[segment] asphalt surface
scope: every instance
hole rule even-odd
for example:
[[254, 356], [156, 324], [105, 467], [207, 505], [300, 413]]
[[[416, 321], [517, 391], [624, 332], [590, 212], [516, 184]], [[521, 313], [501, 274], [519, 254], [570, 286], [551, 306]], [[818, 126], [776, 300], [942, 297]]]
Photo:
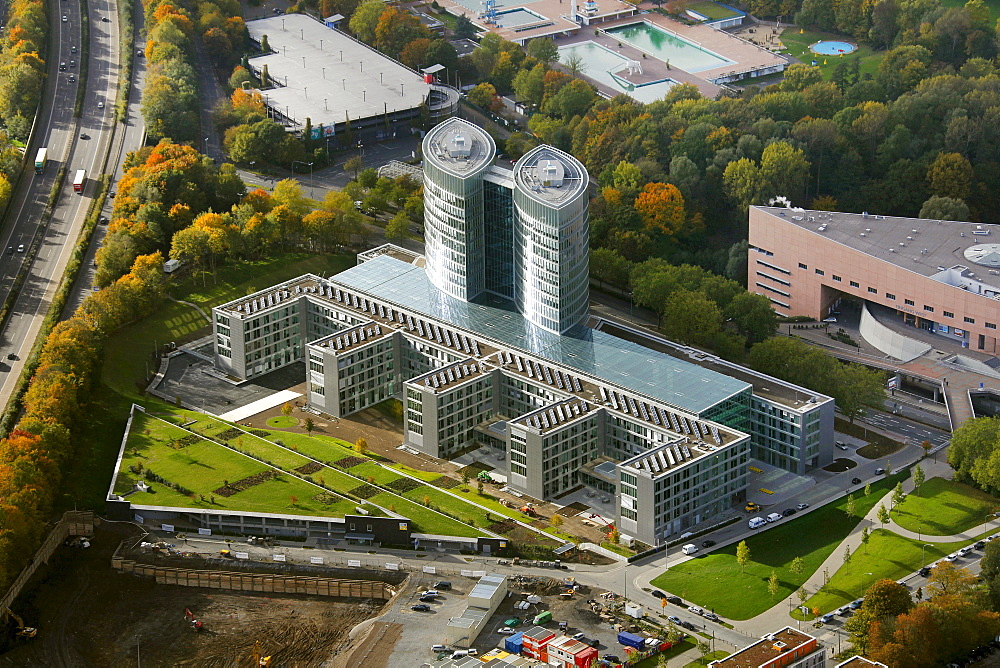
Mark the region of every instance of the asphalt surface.
[[[37, 176], [29, 167], [14, 195], [7, 226], [2, 233], [3, 247], [15, 249], [0, 265], [0, 300], [8, 297], [15, 276], [23, 269], [29, 273], [4, 329], [0, 333], [0, 353], [4, 360], [0, 380], [0, 405], [5, 405], [47, 313], [82, 226], [96, 187], [94, 178], [103, 168], [114, 127], [114, 108], [118, 79], [118, 35], [117, 6], [114, 0], [93, 0], [89, 5], [90, 42], [88, 82], [79, 81], [79, 65], [70, 67], [69, 62], [82, 57], [80, 5], [69, 2], [51, 3], [50, 10], [53, 43], [58, 45], [49, 65], [49, 76], [53, 83], [43, 94], [36, 137], [27, 151], [32, 159], [38, 147], [48, 147], [49, 161], [43, 174]], [[66, 167], [66, 178], [49, 221], [44, 225], [42, 218], [52, 186], [60, 167]], [[86, 170], [88, 181], [81, 195], [72, 190], [73, 173], [80, 168]], [[80, 119], [72, 116], [79, 85], [87, 85]], [[28, 254], [21, 255], [15, 251], [19, 244], [38, 246], [38, 253], [28, 267]], [[60, 62], [68, 63], [66, 72], [59, 72]]]

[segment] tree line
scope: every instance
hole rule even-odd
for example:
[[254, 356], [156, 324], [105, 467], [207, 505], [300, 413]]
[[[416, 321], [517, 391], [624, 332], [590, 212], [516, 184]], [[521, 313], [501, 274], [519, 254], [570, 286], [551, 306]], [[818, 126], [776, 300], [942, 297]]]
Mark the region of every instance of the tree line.
[[44, 2], [40, 0], [14, 0], [9, 5], [5, 27], [0, 43], [0, 116], [7, 135], [21, 141], [27, 140], [35, 114], [46, 72], [45, 57], [49, 26]]

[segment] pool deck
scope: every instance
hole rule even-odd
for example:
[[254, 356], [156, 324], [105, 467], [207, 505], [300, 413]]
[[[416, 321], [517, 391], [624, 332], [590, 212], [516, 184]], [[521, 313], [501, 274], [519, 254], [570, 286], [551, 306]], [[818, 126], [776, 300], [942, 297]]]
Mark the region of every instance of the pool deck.
[[[556, 39], [577, 33], [588, 33], [592, 35], [595, 26], [580, 26], [570, 18], [571, 0], [505, 0], [503, 6], [498, 7], [498, 12], [519, 8], [524, 8], [545, 18], [538, 21], [537, 25], [527, 24], [497, 28], [486, 24], [479, 16], [483, 13], [481, 0], [466, 0], [466, 4], [472, 4], [478, 8], [474, 11], [454, 0], [438, 0], [440, 4], [450, 13], [455, 15], [464, 14], [477, 25], [486, 28], [508, 40], [523, 43], [530, 39], [543, 36]], [[588, 19], [601, 28], [608, 21], [618, 20], [627, 17], [633, 17], [638, 12], [635, 6], [620, 0], [596, 0], [597, 12]], [[583, 5], [586, 0], [577, 0], [579, 6]]]
[[[667, 68], [664, 62], [653, 58], [643, 59], [643, 52], [625, 43], [619, 48], [619, 41], [603, 33], [597, 36], [591, 31], [556, 41], [557, 46], [562, 46], [591, 41], [623, 56], [640, 62], [643, 68], [643, 73], [629, 75], [626, 71], [618, 72], [618, 76], [636, 85], [669, 79], [682, 83], [694, 84], [705, 97], [713, 98], [721, 91], [721, 87], [674, 67]], [[587, 76], [585, 69], [581, 74], [605, 94], [612, 96], [622, 93], [622, 91], [601, 83]]]

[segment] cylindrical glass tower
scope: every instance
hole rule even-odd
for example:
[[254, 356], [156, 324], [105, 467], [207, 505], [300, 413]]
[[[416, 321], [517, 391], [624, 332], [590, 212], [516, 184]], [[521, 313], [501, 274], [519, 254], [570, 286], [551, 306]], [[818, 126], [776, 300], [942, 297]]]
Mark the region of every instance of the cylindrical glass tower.
[[486, 273], [483, 182], [482, 175], [491, 165], [496, 149], [493, 139], [483, 130], [461, 119], [453, 118], [433, 127], [423, 140], [424, 169], [425, 241], [426, 271], [432, 283], [445, 293], [464, 300], [471, 300], [484, 290]]

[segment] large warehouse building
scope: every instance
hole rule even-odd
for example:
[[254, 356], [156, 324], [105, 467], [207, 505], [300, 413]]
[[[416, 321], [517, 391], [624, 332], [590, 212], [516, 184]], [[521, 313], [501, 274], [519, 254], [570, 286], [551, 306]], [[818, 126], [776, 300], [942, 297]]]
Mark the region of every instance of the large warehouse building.
[[313, 138], [338, 135], [350, 124], [352, 130], [379, 125], [392, 127], [395, 122], [416, 117], [421, 106], [426, 104], [432, 118], [442, 118], [452, 115], [457, 109], [460, 94], [455, 89], [430, 81], [426, 77], [328, 25], [302, 14], [288, 14], [246, 22], [251, 39], [260, 46], [265, 40], [271, 52], [248, 59], [252, 72], [259, 79], [266, 65], [270, 86], [259, 91], [271, 115], [295, 132], [304, 131], [307, 117], [311, 121]]
[[[425, 137], [428, 245], [426, 258], [388, 247], [361, 254], [359, 265], [327, 279], [309, 274], [213, 308], [217, 366], [231, 377], [250, 378], [300, 360], [307, 363], [308, 405], [338, 418], [393, 397], [404, 400], [406, 444], [433, 457], [449, 457], [475, 442], [496, 448], [508, 468], [508, 485], [528, 495], [548, 499], [583, 485], [617, 497], [616, 522], [622, 532], [652, 545], [717, 516], [745, 498], [750, 456], [800, 474], [833, 460], [833, 400], [742, 369], [699, 364], [586, 327], [586, 263], [577, 253], [587, 247], [585, 170], [573, 157], [547, 146], [529, 152], [509, 170], [493, 165], [495, 149], [487, 134], [451, 119]], [[491, 284], [490, 266], [511, 266], [506, 282]], [[509, 245], [503, 257], [488, 257], [493, 237]]]
[[861, 214], [751, 206], [749, 220], [750, 253], [748, 275], [750, 289], [769, 298], [779, 315], [825, 318], [845, 296], [892, 309], [904, 323], [946, 336], [972, 350], [993, 354], [1000, 353], [997, 337], [1000, 314], [1000, 230], [994, 225]]

